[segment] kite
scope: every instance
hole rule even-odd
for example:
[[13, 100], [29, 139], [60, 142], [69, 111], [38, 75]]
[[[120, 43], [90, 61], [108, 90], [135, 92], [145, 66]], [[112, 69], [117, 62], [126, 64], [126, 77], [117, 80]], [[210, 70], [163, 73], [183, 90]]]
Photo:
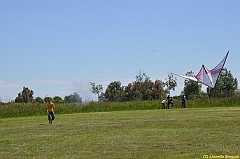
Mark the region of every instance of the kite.
[[192, 80], [199, 83], [203, 84], [212, 88], [214, 88], [218, 79], [219, 76], [224, 66], [229, 53], [229, 50], [223, 59], [216, 67], [211, 70], [208, 70], [203, 64], [198, 74], [193, 77], [187, 76], [178, 75], [173, 73], [172, 74], [182, 77], [187, 79]]

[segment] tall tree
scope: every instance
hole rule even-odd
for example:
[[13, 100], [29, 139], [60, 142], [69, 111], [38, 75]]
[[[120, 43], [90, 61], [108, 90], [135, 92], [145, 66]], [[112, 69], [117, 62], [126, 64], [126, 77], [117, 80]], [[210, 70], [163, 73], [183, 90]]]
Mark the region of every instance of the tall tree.
[[212, 88], [208, 87], [207, 90], [208, 96], [213, 97], [228, 97], [233, 96], [236, 91], [237, 91], [238, 87], [238, 82], [237, 78], [234, 78], [230, 71], [227, 70], [227, 68], [223, 68], [223, 70], [222, 70], [218, 80], [216, 84], [215, 88]]
[[53, 98], [53, 102], [58, 103], [64, 103], [64, 101], [60, 96], [56, 96], [54, 97]]
[[38, 103], [44, 103], [44, 100], [40, 97], [36, 97], [35, 101]]
[[126, 85], [124, 90], [125, 92], [125, 97], [127, 101], [130, 101], [135, 99], [134, 92], [133, 84], [131, 83], [130, 82], [127, 86]]
[[165, 84], [164, 83], [163, 81], [159, 80], [155, 80], [154, 86], [153, 89], [153, 99], [160, 99], [166, 97], [167, 92], [168, 91], [164, 89]]
[[106, 90], [104, 94], [106, 100], [109, 101], [113, 102], [116, 101], [124, 101], [125, 95], [124, 90], [123, 92], [124, 88], [125, 87], [121, 86], [121, 82], [119, 81], [115, 81], [113, 82], [112, 82], [108, 85]]
[[31, 90], [27, 87], [23, 87], [22, 93], [21, 91], [18, 95], [18, 97], [16, 97], [15, 102], [18, 103], [23, 103], [34, 102], [33, 94], [34, 94], [33, 90]]
[[47, 96], [43, 99], [46, 104], [48, 102], [48, 100], [53, 101], [53, 99], [54, 98], [50, 97]]
[[98, 96], [98, 101], [99, 99], [100, 94], [103, 90], [103, 86], [101, 84], [97, 85], [95, 83], [91, 82], [90, 83], [91, 87], [91, 91], [93, 94], [97, 94]]
[[126, 98], [128, 100], [148, 100], [159, 99], [165, 96], [166, 96], [166, 90], [164, 90], [164, 82], [160, 81], [162, 80], [156, 80], [154, 83], [146, 74], [146, 72], [144, 72], [140, 71], [138, 75], [136, 77], [136, 81], [133, 82], [128, 84], [125, 88]]
[[65, 102], [70, 103], [82, 103], [82, 96], [81, 98], [77, 92], [73, 92], [75, 93], [68, 95], [70, 96], [65, 96], [64, 99]]
[[176, 85], [177, 87], [177, 78], [176, 77], [174, 78], [172, 73], [168, 74], [168, 77], [164, 79], [166, 80], [165, 85], [167, 86], [169, 93], [170, 96], [170, 91], [173, 90], [174, 92]]
[[[201, 84], [198, 83], [194, 81], [187, 79], [185, 79], [184, 84], [184, 89], [183, 91], [185, 95], [189, 98], [194, 98], [195, 96], [199, 96], [201, 91]], [[192, 76], [194, 76], [194, 72], [192, 71], [188, 72], [187, 71], [186, 76], [194, 77]]]
[[133, 82], [133, 89], [134, 93], [133, 91], [134, 99], [137, 100], [147, 100], [147, 95], [149, 98], [149, 94], [151, 94], [151, 90], [149, 88], [151, 84], [151, 80], [150, 79], [146, 74], [146, 72], [139, 71], [139, 74], [135, 76], [136, 80], [136, 81]]

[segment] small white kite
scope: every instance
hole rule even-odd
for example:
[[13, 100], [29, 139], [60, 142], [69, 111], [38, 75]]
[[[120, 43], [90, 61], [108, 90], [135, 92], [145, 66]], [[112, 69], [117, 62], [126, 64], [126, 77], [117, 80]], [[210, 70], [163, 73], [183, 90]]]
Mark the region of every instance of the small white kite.
[[199, 72], [196, 76], [193, 77], [187, 76], [178, 75], [173, 73], [172, 74], [188, 79], [192, 80], [196, 82], [201, 83], [212, 88], [214, 88], [218, 79], [219, 76], [225, 64], [227, 57], [229, 53], [229, 50], [226, 55], [223, 59], [214, 69], [210, 70], [208, 70], [203, 64]]

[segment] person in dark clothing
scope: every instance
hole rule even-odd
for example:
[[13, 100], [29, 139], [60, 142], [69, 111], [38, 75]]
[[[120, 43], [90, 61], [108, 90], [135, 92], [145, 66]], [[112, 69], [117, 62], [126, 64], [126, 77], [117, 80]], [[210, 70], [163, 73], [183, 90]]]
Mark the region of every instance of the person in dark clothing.
[[182, 107], [185, 108], [186, 108], [186, 96], [184, 94], [182, 97]]
[[167, 108], [168, 108], [169, 110], [170, 106], [171, 103], [173, 109], [174, 105], [173, 102], [174, 104], [174, 102], [172, 98], [171, 96], [170, 98], [169, 94], [167, 98], [168, 100]]

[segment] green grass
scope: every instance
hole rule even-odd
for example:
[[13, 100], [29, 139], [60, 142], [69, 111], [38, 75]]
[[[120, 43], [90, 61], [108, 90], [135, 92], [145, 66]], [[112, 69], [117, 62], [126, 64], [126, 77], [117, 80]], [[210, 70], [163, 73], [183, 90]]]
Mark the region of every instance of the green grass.
[[190, 109], [150, 110], [118, 111], [108, 112], [83, 113], [67, 114], [64, 115], [56, 114], [56, 119], [52, 125], [48, 125], [47, 116], [18, 117], [14, 118], [0, 118], [0, 158], [81, 158], [101, 158], [103, 159], [126, 158], [130, 159], [135, 158], [147, 158], [151, 159], [156, 158], [173, 159], [178, 158], [201, 159], [205, 155], [223, 155], [240, 156], [240, 111], [239, 107], [222, 107], [220, 108], [194, 108]]

